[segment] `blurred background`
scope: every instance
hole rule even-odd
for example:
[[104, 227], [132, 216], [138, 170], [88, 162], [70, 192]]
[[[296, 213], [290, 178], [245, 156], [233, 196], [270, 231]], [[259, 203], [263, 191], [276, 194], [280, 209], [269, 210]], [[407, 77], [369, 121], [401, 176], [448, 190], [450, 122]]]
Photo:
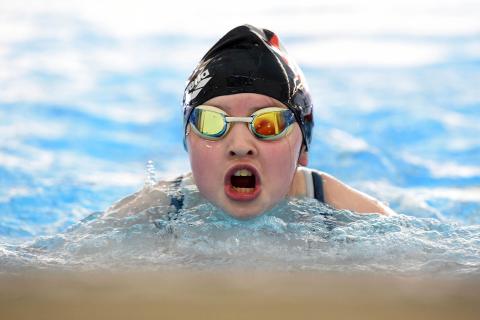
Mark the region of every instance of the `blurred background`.
[[468, 0], [420, 1], [405, 0], [267, 1], [173, 1], [169, 3], [157, 1], [17, 1], [0, 2], [0, 238], [12, 242], [60, 231], [92, 212], [104, 210], [115, 201], [141, 188], [145, 179], [145, 164], [149, 159], [155, 163], [158, 179], [170, 178], [189, 170], [188, 157], [182, 146], [182, 95], [186, 79], [204, 53], [226, 32], [237, 25], [247, 23], [273, 30], [302, 68], [309, 83], [315, 106], [315, 122], [313, 147], [310, 156], [310, 166], [330, 173], [362, 190], [389, 202], [394, 209], [404, 214], [450, 220], [462, 224], [479, 224], [480, 218], [480, 2]]

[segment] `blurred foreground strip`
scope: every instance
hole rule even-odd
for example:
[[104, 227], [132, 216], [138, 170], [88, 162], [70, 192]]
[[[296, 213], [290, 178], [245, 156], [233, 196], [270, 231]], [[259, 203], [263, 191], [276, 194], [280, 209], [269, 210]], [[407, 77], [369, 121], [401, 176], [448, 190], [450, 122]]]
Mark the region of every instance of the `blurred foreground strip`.
[[10, 274], [0, 274], [0, 319], [171, 319], [370, 319], [477, 319], [480, 312], [480, 277], [454, 279], [435, 277], [406, 277], [365, 274], [322, 273], [314, 272], [214, 271], [162, 271], [147, 273], [115, 273], [83, 272], [79, 273], [53, 272]]

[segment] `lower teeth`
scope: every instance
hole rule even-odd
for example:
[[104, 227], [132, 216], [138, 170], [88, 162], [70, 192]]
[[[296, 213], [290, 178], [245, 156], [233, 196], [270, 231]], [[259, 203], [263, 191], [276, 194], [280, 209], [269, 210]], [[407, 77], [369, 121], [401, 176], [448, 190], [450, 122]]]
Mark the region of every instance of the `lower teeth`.
[[254, 191], [254, 188], [243, 188], [233, 187], [234, 190], [241, 193], [250, 193]]

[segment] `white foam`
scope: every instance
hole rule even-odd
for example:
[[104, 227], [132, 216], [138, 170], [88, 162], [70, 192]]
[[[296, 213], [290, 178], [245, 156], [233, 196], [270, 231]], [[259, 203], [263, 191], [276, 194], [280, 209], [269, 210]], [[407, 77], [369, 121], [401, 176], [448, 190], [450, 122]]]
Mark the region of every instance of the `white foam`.
[[190, 165], [188, 159], [185, 157], [181, 157], [179, 158], [175, 158], [170, 160], [166, 159], [161, 160], [166, 162], [162, 163], [164, 168], [163, 170], [157, 172], [157, 176], [160, 177], [158, 180], [167, 180], [175, 178], [182, 174], [190, 171]]
[[156, 2], [147, 0], [125, 1], [106, 0], [102, 1], [72, 0], [68, 1], [54, 0], [38, 2], [32, 0], [26, 1], [4, 2], [0, 8], [9, 12], [42, 13], [51, 15], [72, 14], [92, 22], [99, 28], [121, 37], [143, 35], [166, 31], [178, 33], [206, 34], [219, 36], [218, 31], [222, 32], [235, 25], [246, 23], [252, 23], [270, 27], [275, 30], [281, 27], [284, 31], [320, 34], [344, 32], [353, 33], [382, 33], [386, 32], [420, 34], [456, 34], [473, 33], [479, 30], [480, 24], [477, 13], [480, 5], [477, 1], [459, 0], [432, 1], [392, 0], [387, 2], [379, 0], [338, 0], [333, 3], [327, 0], [309, 1], [265, 1], [245, 0], [240, 4], [226, 5], [224, 1], [216, 0], [206, 0], [199, 2], [183, 0], [164, 2]]
[[465, 178], [476, 177], [480, 176], [480, 166], [476, 166], [466, 165], [459, 164], [452, 161], [444, 161], [440, 162], [425, 158], [415, 155], [407, 153], [404, 153], [402, 157], [406, 162], [426, 168], [430, 173], [432, 177], [441, 178]]
[[60, 179], [69, 177], [80, 183], [90, 183], [102, 186], [126, 186], [137, 187], [142, 185], [143, 181], [143, 172], [141, 167], [135, 168], [135, 164], [124, 163], [116, 164], [111, 161], [106, 161], [85, 155], [72, 152], [58, 151], [49, 151], [26, 145], [20, 142], [12, 141], [6, 144], [15, 149], [15, 154], [8, 153], [4, 151], [0, 151], [0, 166], [9, 169], [13, 171], [17, 170], [34, 175], [48, 185], [48, 179]]
[[392, 0], [388, 1], [374, 0], [338, 0], [334, 2], [325, 0], [282, 1], [276, 0], [259, 1], [253, 0], [244, 0], [241, 4], [235, 3], [227, 6], [224, 1], [216, 0], [193, 1], [181, 0], [165, 2], [157, 2], [146, 0], [124, 1], [105, 0], [101, 1], [87, 0], [52, 0], [39, 2], [32, 0], [18, 0], [0, 3], [0, 11], [19, 19], [27, 19], [36, 15], [67, 16], [77, 17], [93, 23], [96, 28], [122, 38], [140, 36], [163, 32], [207, 35], [217, 37], [235, 25], [250, 23], [290, 34], [383, 34], [390, 33], [420, 35], [445, 35], [474, 34], [480, 30], [480, 22], [478, 18], [479, 2], [472, 0], [440, 0], [436, 1]]
[[1, 151], [0, 152], [0, 166], [11, 169], [19, 169], [23, 172], [33, 172], [45, 170], [51, 167], [53, 162], [54, 158], [53, 154], [37, 148], [31, 148], [37, 151], [27, 155], [24, 154], [20, 155], [14, 155]]
[[77, 181], [82, 183], [86, 183], [93, 184], [99, 186], [106, 187], [110, 186], [115, 187], [137, 187], [137, 188], [143, 184], [144, 178], [143, 173], [132, 172], [96, 171], [95, 170], [95, 174], [89, 175], [85, 175], [79, 176]]
[[289, 50], [302, 65], [318, 67], [335, 67], [340, 66], [344, 67], [355, 66], [402, 67], [416, 66], [437, 63], [445, 60], [448, 55], [448, 50], [445, 46], [425, 43], [421, 44], [413, 42], [384, 40], [385, 41], [365, 39], [361, 40], [353, 39], [338, 39], [334, 40], [318, 40], [314, 42], [308, 42], [297, 45], [290, 46]]
[[447, 187], [443, 188], [419, 188], [414, 191], [423, 196], [426, 199], [443, 198], [452, 200], [454, 202], [480, 202], [480, 187], [456, 188], [450, 188]]
[[478, 139], [478, 137], [474, 137], [460, 138], [452, 137], [445, 141], [445, 148], [450, 151], [454, 151], [461, 152], [467, 150], [472, 149], [480, 145], [480, 143]]
[[21, 186], [23, 187], [11, 187], [7, 189], [4, 189], [0, 190], [0, 203], [7, 203], [12, 199], [16, 198], [17, 197], [23, 197], [31, 195], [37, 193], [37, 191], [30, 188], [25, 187]]
[[[2, 84], [1, 101], [61, 102], [83, 101], [94, 89], [104, 73], [115, 72], [131, 74], [155, 67], [174, 66], [186, 76], [211, 43], [232, 27], [248, 22], [277, 31], [286, 42], [286, 46], [301, 65], [327, 67], [352, 66], [404, 67], [445, 62], [457, 57], [470, 59], [480, 57], [480, 41], [470, 40], [462, 46], [425, 40], [411, 41], [420, 36], [476, 36], [480, 30], [480, 20], [477, 16], [480, 4], [473, 1], [388, 1], [364, 1], [344, 0], [333, 3], [329, 1], [268, 1], [262, 2], [247, 0], [233, 9], [219, 1], [186, 2], [114, 1], [34, 1], [21, 0], [0, 3], [2, 18], [0, 22], [0, 80]], [[77, 38], [85, 28], [91, 28], [112, 42], [101, 44], [85, 44]], [[183, 35], [205, 40], [168, 44], [155, 42], [158, 35]], [[13, 43], [39, 40], [42, 50], [24, 50], [13, 52]], [[59, 79], [47, 80], [35, 77], [34, 73], [51, 75]], [[291, 40], [291, 36], [302, 36], [301, 42]], [[471, 92], [471, 99], [478, 99], [478, 93]], [[199, 17], [199, 12], [208, 11], [208, 16]], [[168, 89], [176, 92], [182, 85], [177, 88], [170, 85]], [[142, 115], [138, 121], [143, 123], [146, 118]], [[124, 122], [130, 115], [120, 116]]]
[[338, 129], [330, 129], [327, 134], [327, 138], [321, 137], [323, 139], [334, 145], [338, 151], [349, 152], [358, 152], [367, 151], [371, 149], [367, 142], [361, 138], [355, 137], [349, 133]]
[[100, 109], [98, 102], [82, 103], [82, 111], [103, 118], [122, 123], [130, 123], [146, 125], [158, 122], [166, 122], [171, 120], [176, 115], [170, 110], [164, 106], [154, 104], [153, 100], [145, 103], [139, 101], [132, 104], [112, 103], [103, 103]]
[[432, 117], [437, 119], [443, 123], [446, 126], [453, 129], [471, 129], [475, 130], [475, 129], [479, 128], [479, 125], [475, 118], [456, 112], [450, 111], [446, 111], [441, 113], [431, 115]]

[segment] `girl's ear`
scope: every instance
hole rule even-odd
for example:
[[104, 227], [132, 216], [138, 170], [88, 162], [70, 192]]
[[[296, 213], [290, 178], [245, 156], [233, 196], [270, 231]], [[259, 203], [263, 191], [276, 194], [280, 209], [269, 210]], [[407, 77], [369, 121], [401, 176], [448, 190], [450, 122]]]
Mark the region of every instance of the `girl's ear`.
[[305, 149], [305, 146], [302, 146], [299, 158], [298, 163], [303, 166], [307, 166], [308, 164], [308, 153]]

